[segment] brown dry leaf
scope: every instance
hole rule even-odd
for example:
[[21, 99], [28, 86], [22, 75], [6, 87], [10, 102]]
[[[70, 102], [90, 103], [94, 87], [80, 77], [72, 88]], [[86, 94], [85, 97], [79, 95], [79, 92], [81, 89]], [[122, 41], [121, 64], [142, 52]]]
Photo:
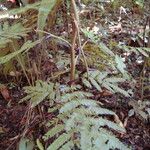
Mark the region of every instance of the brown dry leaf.
[[3, 85], [0, 85], [0, 92], [5, 100], [10, 101], [11, 99], [11, 97], [8, 89], [7, 86]]
[[103, 96], [112, 96], [113, 95], [110, 91], [106, 90], [102, 91], [100, 94]]
[[117, 115], [114, 115], [114, 119], [117, 124], [124, 128], [124, 125], [123, 124]]
[[0, 134], [3, 133], [5, 133], [2, 126], [1, 128], [0, 126]]

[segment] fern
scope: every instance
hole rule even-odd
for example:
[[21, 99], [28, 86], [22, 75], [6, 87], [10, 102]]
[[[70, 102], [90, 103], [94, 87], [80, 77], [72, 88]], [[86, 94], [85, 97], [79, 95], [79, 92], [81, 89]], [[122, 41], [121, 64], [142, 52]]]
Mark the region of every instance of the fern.
[[24, 44], [20, 49], [20, 50], [13, 52], [4, 56], [0, 57], [0, 64], [3, 64], [9, 61], [13, 58], [17, 56], [19, 54], [23, 52], [27, 52], [29, 49], [33, 47], [40, 42], [39, 40], [34, 42], [28, 41], [25, 43]]
[[27, 35], [27, 33], [31, 30], [27, 28], [25, 28], [19, 23], [14, 24], [10, 26], [8, 23], [9, 22], [5, 22], [1, 27], [0, 25], [0, 33], [1, 37], [0, 38], [0, 47], [4, 47], [7, 43], [12, 42], [12, 39], [20, 39], [22, 37]]
[[48, 132], [44, 135], [43, 139], [46, 140], [52, 137], [57, 134], [63, 130], [64, 130], [64, 125], [60, 124], [58, 124], [58, 125], [54, 127]]
[[64, 143], [69, 142], [67, 141], [71, 138], [71, 134], [67, 133], [69, 134], [66, 133], [64, 133], [58, 137], [47, 149], [48, 150], [55, 150], [59, 149], [63, 144], [64, 146]]
[[[105, 117], [105, 118], [102, 116], [111, 115], [113, 116], [116, 115], [114, 112], [104, 108], [100, 107], [100, 103], [91, 99], [92, 94], [90, 93], [79, 91], [73, 91], [70, 93], [63, 93], [61, 97], [61, 102], [62, 106], [59, 110], [59, 113], [56, 120], [56, 118], [52, 119], [55, 121], [51, 125], [56, 125], [48, 131], [43, 138], [46, 140], [53, 137], [55, 139], [53, 143], [48, 146], [47, 150], [58, 150], [56, 149], [65, 150], [70, 150], [75, 148], [76, 147], [83, 150], [90, 149], [98, 150], [102, 148], [111, 149], [119, 148], [123, 147], [125, 149], [123, 150], [128, 150], [129, 148], [120, 142], [111, 132], [111, 130], [114, 130], [118, 132], [125, 133], [125, 129], [123, 128], [119, 125], [109, 120]], [[54, 123], [56, 121], [60, 123], [58, 125]]]
[[45, 0], [42, 0], [41, 3], [39, 10], [38, 17], [38, 28], [39, 30], [43, 30], [46, 22], [47, 17], [49, 13], [50, 11], [51, 13], [51, 11], [56, 4], [58, 0], [47, 0], [49, 1]]
[[129, 95], [130, 94], [126, 91], [120, 88], [118, 85], [120, 82], [124, 82], [125, 80], [124, 78], [108, 77], [107, 78], [108, 73], [106, 72], [101, 72], [97, 70], [91, 70], [90, 72], [89, 70], [89, 74], [88, 78], [86, 73], [85, 73], [82, 78], [82, 81], [85, 86], [89, 88], [95, 87], [93, 88], [95, 88], [99, 91], [103, 91], [102, 90], [103, 87], [107, 89], [113, 93], [119, 92], [120, 93], [128, 97]]
[[114, 54], [102, 41], [101, 43], [99, 37], [92, 32], [93, 31], [88, 31], [84, 29], [82, 29], [82, 31], [86, 37], [87, 37], [95, 44], [99, 46], [97, 47], [101, 48], [99, 49], [108, 55], [113, 56], [114, 56]]
[[115, 57], [115, 61], [117, 65], [118, 66], [116, 66], [119, 71], [121, 72], [124, 77], [128, 79], [129, 77], [129, 76], [126, 70], [125, 71], [126, 67], [126, 66], [122, 59], [122, 58], [117, 55]]
[[130, 102], [129, 100], [129, 105], [133, 107], [134, 108], [129, 111], [129, 116], [132, 116], [130, 114], [131, 112], [135, 112], [136, 116], [140, 119], [145, 122], [149, 122], [148, 121], [150, 117], [150, 102], [148, 101], [142, 101], [138, 100], [140, 101], [131, 100]]
[[149, 57], [150, 48], [144, 47], [135, 47], [127, 46], [123, 46], [119, 45], [118, 47], [121, 49], [122, 49], [128, 52], [135, 52], [137, 54], [141, 54], [146, 57]]
[[31, 107], [35, 107], [36, 106], [45, 99], [48, 98], [46, 99], [54, 100], [55, 96], [54, 88], [54, 84], [52, 83], [47, 84], [47, 83], [40, 80], [38, 80], [37, 82], [36, 80], [36, 84], [37, 85], [33, 86], [24, 87], [25, 91], [27, 94], [27, 96], [23, 98], [20, 102], [21, 102], [25, 101], [30, 100], [31, 104]]

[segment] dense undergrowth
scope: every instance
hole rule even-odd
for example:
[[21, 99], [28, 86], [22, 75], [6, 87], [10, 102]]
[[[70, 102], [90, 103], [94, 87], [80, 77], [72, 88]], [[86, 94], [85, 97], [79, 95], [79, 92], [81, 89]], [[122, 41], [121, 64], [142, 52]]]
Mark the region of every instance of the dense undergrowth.
[[[134, 149], [134, 145], [125, 142], [123, 137], [126, 133], [125, 124], [118, 116], [113, 108], [107, 108], [107, 98], [113, 95], [117, 95], [117, 101], [122, 105], [128, 105], [132, 107], [127, 118], [131, 117], [135, 113], [143, 121], [148, 123], [150, 114], [150, 104], [148, 100], [149, 83], [149, 70], [147, 69], [150, 65], [149, 55], [150, 49], [150, 18], [148, 8], [149, 1], [141, 1], [137, 0], [133, 1], [97, 1], [83, 0], [75, 2], [74, 0], [42, 0], [37, 2], [29, 1], [30, 4], [23, 3], [23, 5], [17, 6], [13, 3], [11, 7], [17, 7], [15, 8], [1, 11], [0, 42], [0, 74], [1, 78], [0, 85], [0, 90], [4, 100], [8, 101], [9, 106], [13, 100], [8, 91], [8, 87], [21, 89], [19, 105], [26, 105], [26, 112], [24, 118], [24, 123], [21, 134], [18, 135], [18, 150], [25, 150], [37, 149], [42, 150], [55, 150], [59, 149], [64, 150], [101, 150], [118, 149], [123, 150], [130, 149]], [[33, 118], [39, 113], [42, 119], [37, 127], [43, 130], [42, 134], [35, 137], [28, 131]], [[140, 97], [139, 101], [135, 100], [135, 93], [137, 82], [137, 77], [140, 88]], [[140, 72], [136, 74], [134, 67], [135, 63], [142, 66]], [[21, 97], [22, 88], [25, 91]], [[100, 99], [105, 97], [106, 101]], [[5, 6], [1, 6], [3, 10]]]

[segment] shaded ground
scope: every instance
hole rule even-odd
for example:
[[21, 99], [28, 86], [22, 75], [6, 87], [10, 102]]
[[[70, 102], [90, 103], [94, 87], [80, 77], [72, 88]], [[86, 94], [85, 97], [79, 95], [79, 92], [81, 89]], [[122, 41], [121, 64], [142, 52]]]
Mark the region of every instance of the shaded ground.
[[[18, 104], [24, 92], [15, 87], [9, 90], [11, 96], [11, 100], [7, 101], [0, 93], [0, 146], [0, 150], [16, 150], [20, 136], [25, 134], [30, 137], [34, 136], [35, 140], [43, 135], [45, 129], [41, 125], [41, 123], [48, 119], [50, 120], [51, 116], [49, 113], [48, 115], [46, 110], [42, 115], [36, 110], [33, 112], [31, 112], [31, 117], [28, 125], [27, 105], [23, 104]], [[110, 96], [102, 96], [101, 99], [104, 102], [106, 109], [107, 107], [116, 112], [122, 122], [125, 123], [125, 127], [128, 132], [120, 138], [123, 142], [128, 144], [132, 146], [136, 150], [150, 150], [150, 122], [141, 120], [136, 114], [128, 118], [128, 114], [132, 107], [128, 105], [129, 99], [125, 99], [124, 97], [120, 97], [122, 102], [117, 101], [119, 95], [112, 95]], [[135, 61], [140, 57], [136, 57], [134, 53], [127, 58], [128, 70], [133, 76], [137, 82], [135, 94], [133, 98], [135, 101], [140, 100], [141, 92], [141, 83], [138, 84], [141, 71], [143, 68], [143, 63], [138, 65]], [[136, 42], [132, 42], [131, 38], [131, 34], [126, 33], [127, 28], [123, 26], [130, 24], [126, 21], [121, 28], [118, 26], [110, 29], [114, 29], [110, 35], [110, 36], [103, 40], [107, 42], [109, 38], [118, 42], [122, 42], [127, 41], [128, 45], [135, 46], [139, 47]], [[144, 68], [147, 73], [147, 79], [149, 72], [148, 68]], [[121, 33], [122, 28], [126, 29], [125, 33]], [[100, 93], [95, 93], [96, 100]], [[0, 79], [5, 83], [5, 77]], [[145, 96], [149, 95], [149, 92], [143, 94]], [[112, 16], [112, 21], [110, 18], [110, 22], [113, 22], [114, 18]], [[46, 70], [54, 71], [50, 68], [49, 70], [46, 66]], [[45, 105], [45, 110], [49, 107]], [[121, 85], [125, 87], [128, 85]], [[116, 16], [114, 14], [115, 18], [116, 20]], [[143, 57], [141, 55], [142, 59], [143, 61]], [[92, 20], [88, 20], [89, 22]], [[148, 99], [149, 97], [145, 98]]]

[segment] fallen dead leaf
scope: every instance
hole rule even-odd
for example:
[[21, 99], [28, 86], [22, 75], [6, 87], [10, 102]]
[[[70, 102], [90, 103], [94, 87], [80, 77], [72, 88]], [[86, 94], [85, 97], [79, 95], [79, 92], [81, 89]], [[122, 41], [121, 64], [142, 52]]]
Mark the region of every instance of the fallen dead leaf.
[[0, 92], [5, 100], [10, 101], [11, 99], [11, 97], [8, 89], [7, 86], [6, 86], [2, 84], [0, 86]]

